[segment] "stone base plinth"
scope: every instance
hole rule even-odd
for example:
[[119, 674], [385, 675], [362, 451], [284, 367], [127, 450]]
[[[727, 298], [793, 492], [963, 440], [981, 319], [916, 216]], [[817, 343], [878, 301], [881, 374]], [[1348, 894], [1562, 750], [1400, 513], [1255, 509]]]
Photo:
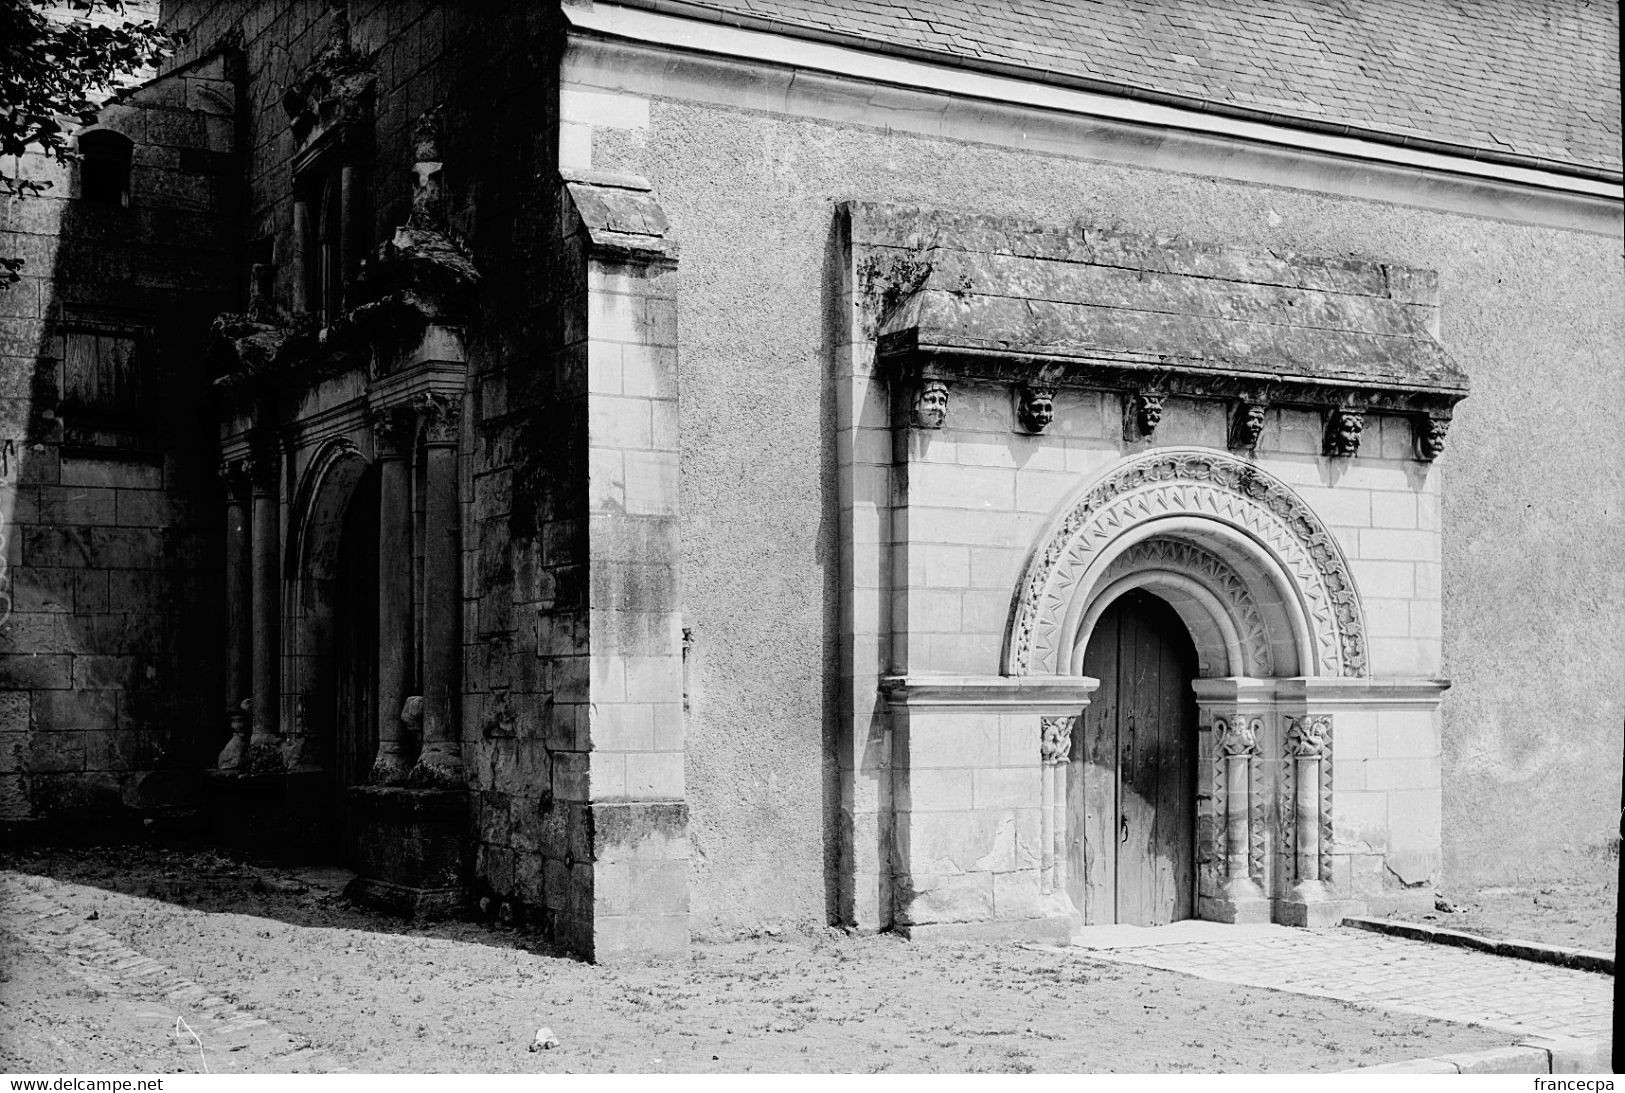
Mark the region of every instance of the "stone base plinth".
[[897, 924], [894, 928], [897, 933], [911, 941], [1036, 941], [1064, 945], [1069, 943], [1078, 922], [1072, 915], [1060, 915], [1041, 918], [922, 924]]
[[1246, 924], [1269, 923], [1273, 921], [1272, 902], [1266, 898], [1248, 898], [1236, 899], [1220, 897], [1201, 897], [1198, 902], [1198, 917], [1204, 920], [1232, 924]]
[[1314, 928], [1339, 925], [1345, 917], [1364, 914], [1364, 905], [1361, 901], [1333, 899], [1306, 901], [1283, 899], [1276, 904], [1276, 921], [1283, 925]]
[[466, 791], [367, 786], [349, 789], [348, 796], [355, 842], [357, 878], [346, 890], [355, 900], [388, 912], [411, 916], [448, 915], [466, 902], [465, 880], [470, 838], [468, 819], [469, 802]]
[[286, 840], [286, 797], [285, 776], [279, 773], [254, 775], [216, 771], [209, 774], [206, 786], [206, 798], [211, 832], [217, 844], [252, 858], [279, 859]]

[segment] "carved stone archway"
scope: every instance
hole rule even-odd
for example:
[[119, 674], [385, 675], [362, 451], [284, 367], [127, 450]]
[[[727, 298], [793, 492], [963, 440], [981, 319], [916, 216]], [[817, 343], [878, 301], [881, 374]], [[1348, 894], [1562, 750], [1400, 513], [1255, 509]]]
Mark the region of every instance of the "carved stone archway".
[[1228, 921], [1324, 921], [1343, 907], [1322, 882], [1333, 838], [1330, 718], [1318, 718], [1312, 771], [1298, 772], [1298, 737], [1286, 734], [1305, 714], [1298, 704], [1281, 699], [1278, 684], [1316, 678], [1362, 684], [1367, 677], [1363, 610], [1347, 560], [1328, 529], [1296, 491], [1246, 460], [1212, 449], [1164, 448], [1126, 458], [1074, 494], [1040, 535], [1016, 592], [1005, 645], [1004, 676], [1040, 679], [1082, 675], [1084, 651], [1103, 612], [1130, 590], [1145, 589], [1167, 602], [1182, 619], [1197, 647], [1200, 775], [1197, 810], [1205, 841], [1198, 854], [1198, 915]]
[[[1005, 676], [1062, 675], [1072, 672], [1075, 648], [1089, 636], [1084, 626], [1106, 578], [1150, 570], [1176, 572], [1206, 592], [1214, 626], [1248, 639], [1230, 675], [1366, 676], [1365, 620], [1348, 564], [1330, 531], [1291, 488], [1245, 460], [1215, 450], [1167, 448], [1128, 458], [1072, 497], [1040, 538], [1016, 591], [1002, 668]], [[1292, 641], [1268, 633], [1267, 617], [1292, 630]]]

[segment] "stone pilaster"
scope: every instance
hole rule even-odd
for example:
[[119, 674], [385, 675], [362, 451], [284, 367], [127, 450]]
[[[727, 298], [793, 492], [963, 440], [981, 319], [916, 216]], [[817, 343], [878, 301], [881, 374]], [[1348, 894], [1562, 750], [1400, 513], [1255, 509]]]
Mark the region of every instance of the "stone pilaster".
[[1233, 713], [1216, 718], [1213, 724], [1214, 745], [1222, 773], [1220, 779], [1224, 804], [1222, 837], [1224, 880], [1212, 917], [1231, 922], [1270, 922], [1270, 905], [1255, 877], [1257, 865], [1254, 861], [1254, 835], [1263, 822], [1254, 791], [1254, 765], [1258, 759], [1258, 740], [1263, 731], [1262, 718]]
[[252, 629], [252, 712], [248, 764], [249, 773], [268, 773], [285, 769], [286, 763], [281, 748], [279, 717], [280, 663], [280, 555], [280, 504], [281, 454], [279, 445], [271, 437], [256, 437], [248, 469], [251, 481]]
[[1072, 747], [1072, 733], [1078, 715], [1040, 716], [1040, 758], [1042, 766], [1041, 834], [1042, 873], [1041, 890], [1047, 910], [1077, 918], [1077, 912], [1068, 895], [1067, 811], [1068, 789], [1067, 785]]
[[220, 771], [237, 772], [245, 765], [250, 745], [250, 732], [253, 641], [252, 625], [253, 561], [250, 521], [250, 495], [247, 463], [241, 459], [222, 462], [220, 475], [226, 489], [225, 566], [227, 632], [225, 687], [227, 718], [230, 738], [219, 755], [216, 766]]
[[410, 775], [412, 783], [426, 787], [455, 788], [462, 785], [461, 733], [458, 712], [461, 672], [460, 515], [458, 507], [457, 462], [463, 403], [461, 396], [425, 394], [419, 402], [425, 452], [425, 502], [423, 668], [423, 740], [420, 756]]
[[1330, 774], [1334, 720], [1329, 714], [1310, 714], [1288, 717], [1284, 745], [1285, 781], [1292, 789], [1281, 802], [1283, 813], [1289, 816], [1292, 843], [1293, 885], [1277, 909], [1277, 921], [1297, 926], [1328, 926], [1337, 924], [1347, 914], [1358, 909], [1352, 901], [1335, 899], [1329, 883], [1331, 824]]
[[370, 778], [375, 785], [402, 785], [412, 768], [404, 747], [402, 718], [408, 692], [413, 654], [412, 606], [412, 548], [413, 518], [410, 496], [410, 465], [407, 457], [412, 441], [412, 420], [401, 411], [378, 411], [373, 420], [375, 460], [379, 468], [378, 646], [377, 729], [379, 743]]

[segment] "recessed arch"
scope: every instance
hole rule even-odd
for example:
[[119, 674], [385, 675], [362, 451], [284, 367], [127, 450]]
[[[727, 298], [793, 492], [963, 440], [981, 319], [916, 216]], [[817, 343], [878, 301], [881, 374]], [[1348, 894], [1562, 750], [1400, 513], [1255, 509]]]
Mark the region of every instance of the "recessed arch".
[[339, 556], [347, 512], [355, 502], [371, 463], [348, 437], [334, 437], [323, 444], [313, 456], [294, 494], [284, 568], [284, 687], [285, 735], [317, 746], [318, 754], [304, 753], [305, 765], [320, 765], [332, 746], [333, 647]]
[[1006, 637], [1003, 673], [1009, 676], [1068, 674], [1075, 671], [1076, 652], [1101, 610], [1127, 587], [1157, 583], [1186, 600], [1182, 616], [1198, 640], [1210, 635], [1204, 654], [1212, 666], [1221, 653], [1232, 674], [1354, 676], [1366, 675], [1364, 618], [1355, 584], [1340, 548], [1313, 510], [1286, 485], [1247, 461], [1214, 450], [1172, 448], [1143, 453], [1114, 465], [1064, 503], [1035, 546], [1016, 593]]

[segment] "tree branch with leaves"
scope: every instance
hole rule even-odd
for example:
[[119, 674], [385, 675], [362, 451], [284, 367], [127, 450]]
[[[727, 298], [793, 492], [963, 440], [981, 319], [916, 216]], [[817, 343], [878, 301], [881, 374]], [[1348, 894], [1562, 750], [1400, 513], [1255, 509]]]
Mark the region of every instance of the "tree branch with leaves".
[[[0, 196], [19, 198], [36, 195], [49, 187], [50, 182], [25, 177], [21, 158], [30, 153], [65, 162], [75, 157], [70, 136], [75, 125], [93, 124], [102, 101], [136, 73], [156, 66], [170, 54], [174, 39], [152, 20], [129, 21], [124, 0], [0, 0]], [[24, 260], [0, 254], [0, 286], [17, 280]], [[117, 20], [98, 21], [97, 15], [115, 16]]]

